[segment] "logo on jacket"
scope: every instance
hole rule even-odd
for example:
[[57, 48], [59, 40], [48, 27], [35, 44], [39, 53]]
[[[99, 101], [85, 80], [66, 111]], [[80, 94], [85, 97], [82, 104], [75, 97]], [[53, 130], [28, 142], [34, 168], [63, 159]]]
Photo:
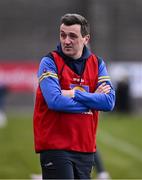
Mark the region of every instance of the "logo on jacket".
[[79, 90], [83, 92], [89, 92], [89, 86], [85, 85], [72, 84], [71, 83], [70, 88], [75, 90]]
[[73, 81], [79, 82], [83, 83], [81, 82], [84, 82], [84, 79], [80, 78], [82, 79], [78, 78], [73, 78]]

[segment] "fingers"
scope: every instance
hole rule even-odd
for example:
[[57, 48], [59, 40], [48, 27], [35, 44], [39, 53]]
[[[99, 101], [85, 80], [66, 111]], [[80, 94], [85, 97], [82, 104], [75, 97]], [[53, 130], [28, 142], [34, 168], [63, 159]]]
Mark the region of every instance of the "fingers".
[[102, 92], [103, 86], [105, 86], [106, 83], [102, 83], [96, 90], [95, 92], [98, 93], [102, 93], [103, 91]]
[[110, 85], [105, 85], [102, 90], [104, 94], [105, 92], [106, 94], [110, 92], [111, 88]]
[[99, 86], [95, 92], [98, 93], [105, 93], [105, 94], [109, 93], [111, 89], [110, 85], [106, 85], [106, 82], [103, 83]]
[[74, 90], [61, 90], [63, 96], [74, 97]]

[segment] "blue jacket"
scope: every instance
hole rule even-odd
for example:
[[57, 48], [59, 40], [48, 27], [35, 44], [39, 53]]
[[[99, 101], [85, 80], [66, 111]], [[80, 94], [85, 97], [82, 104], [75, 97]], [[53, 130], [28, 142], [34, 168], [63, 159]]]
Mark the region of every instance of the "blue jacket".
[[[58, 78], [55, 78], [58, 76], [57, 69], [57, 68], [52, 57], [53, 56], [48, 55], [48, 56], [43, 57], [40, 64], [38, 72], [38, 76], [41, 90], [45, 100], [48, 105], [48, 108], [51, 109], [59, 111], [78, 113], [88, 111], [88, 109], [93, 109], [103, 111], [110, 111], [114, 108], [115, 100], [115, 92], [112, 86], [112, 84], [109, 76], [107, 70], [106, 66], [103, 60], [99, 56], [98, 59], [99, 70], [98, 75], [98, 87], [101, 83], [105, 82], [111, 85], [111, 89], [110, 93], [106, 94], [84, 92], [77, 90], [75, 90], [75, 94], [74, 98], [66, 97], [62, 95], [60, 86]], [[60, 44], [56, 50], [63, 58], [66, 64], [76, 73], [81, 76], [83, 72], [85, 65], [85, 63], [91, 52], [90, 51], [87, 47], [84, 47], [82, 57], [77, 60], [73, 60], [73, 59], [68, 57], [62, 52]], [[45, 74], [44, 76], [45, 72], [50, 72]]]

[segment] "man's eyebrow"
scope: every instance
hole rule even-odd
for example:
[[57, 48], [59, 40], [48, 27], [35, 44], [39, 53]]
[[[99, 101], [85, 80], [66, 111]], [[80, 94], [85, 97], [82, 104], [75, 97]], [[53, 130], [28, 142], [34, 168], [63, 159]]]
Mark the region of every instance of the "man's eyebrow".
[[74, 32], [70, 32], [66, 33], [65, 31], [61, 30], [60, 29], [60, 33], [63, 33], [69, 35], [78, 37], [78, 35]]
[[60, 30], [60, 32], [64, 32], [65, 33], [63, 30]]

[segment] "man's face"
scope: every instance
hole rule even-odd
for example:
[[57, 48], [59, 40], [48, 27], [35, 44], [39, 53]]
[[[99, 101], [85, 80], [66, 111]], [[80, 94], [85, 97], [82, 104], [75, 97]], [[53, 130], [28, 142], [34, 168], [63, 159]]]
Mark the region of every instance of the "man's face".
[[64, 24], [63, 23], [60, 27], [60, 41], [63, 53], [68, 56], [74, 59], [77, 59], [81, 57], [84, 45], [86, 45], [88, 42], [90, 37], [88, 36], [90, 35], [87, 35], [83, 37], [82, 38], [81, 31], [81, 26], [77, 24], [69, 26], [67, 26]]

